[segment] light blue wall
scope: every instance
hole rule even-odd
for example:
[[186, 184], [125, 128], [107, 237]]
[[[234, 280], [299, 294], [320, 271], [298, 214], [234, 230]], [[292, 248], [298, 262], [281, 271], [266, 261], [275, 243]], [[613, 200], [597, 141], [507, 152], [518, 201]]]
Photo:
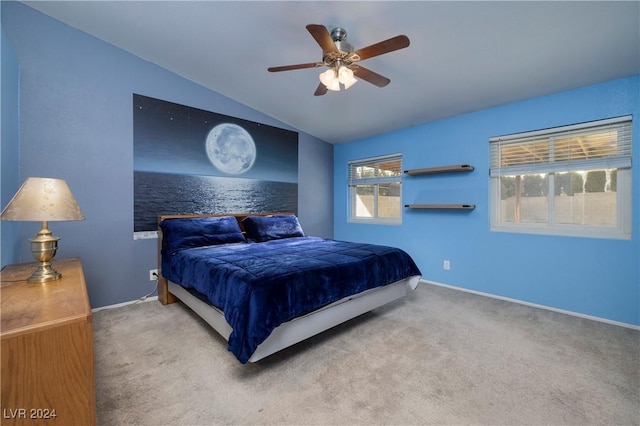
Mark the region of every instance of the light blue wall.
[[[639, 242], [640, 214], [640, 75], [481, 111], [337, 146], [334, 150], [335, 238], [399, 246], [407, 250], [415, 259], [427, 280], [629, 324], [640, 325], [640, 246]], [[633, 114], [633, 211], [631, 240], [615, 240], [502, 233], [489, 231], [489, 137]], [[448, 211], [404, 210], [402, 226], [383, 226], [347, 223], [348, 196], [346, 184], [347, 161], [398, 152], [403, 154], [403, 169], [470, 163], [476, 169], [469, 173], [404, 178], [402, 203], [474, 203], [477, 208], [472, 211]], [[445, 271], [442, 264], [445, 259], [451, 260], [451, 271]]]
[[[50, 224], [50, 228], [61, 240], [57, 257], [82, 257], [92, 307], [98, 307], [137, 299], [153, 289], [148, 277], [148, 270], [157, 267], [156, 240], [133, 240], [133, 115], [132, 94], [137, 93], [194, 107], [284, 128], [295, 130], [269, 117], [59, 22], [17, 2], [2, 2], [2, 27], [13, 47], [20, 67], [20, 182], [30, 176], [58, 177], [67, 180], [87, 219], [81, 222], [58, 222]], [[333, 147], [306, 134], [299, 133], [299, 217], [305, 231], [313, 235], [333, 237]], [[38, 231], [38, 224], [26, 223], [21, 227], [19, 261], [31, 261], [28, 240]], [[265, 96], [277, 98], [277, 94], [265, 92]]]
[[[0, 128], [1, 132], [0, 155], [0, 180], [2, 184], [0, 192], [0, 203], [2, 207], [6, 206], [20, 186], [19, 173], [19, 66], [13, 50], [2, 28], [1, 35], [1, 61], [2, 65], [0, 95], [1, 93], [1, 109]], [[17, 262], [18, 238], [20, 223], [0, 221], [0, 268], [12, 263]]]

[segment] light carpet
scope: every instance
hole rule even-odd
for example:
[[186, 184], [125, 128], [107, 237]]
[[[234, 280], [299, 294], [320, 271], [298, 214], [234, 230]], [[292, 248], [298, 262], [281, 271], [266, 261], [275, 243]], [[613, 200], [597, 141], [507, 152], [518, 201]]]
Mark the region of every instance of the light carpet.
[[253, 364], [241, 365], [227, 349], [225, 340], [181, 303], [164, 306], [155, 301], [95, 312], [94, 317], [97, 418], [99, 425], [374, 425], [448, 425], [453, 424], [506, 425], [640, 425], [640, 331], [615, 326], [423, 283], [404, 299], [378, 309]]

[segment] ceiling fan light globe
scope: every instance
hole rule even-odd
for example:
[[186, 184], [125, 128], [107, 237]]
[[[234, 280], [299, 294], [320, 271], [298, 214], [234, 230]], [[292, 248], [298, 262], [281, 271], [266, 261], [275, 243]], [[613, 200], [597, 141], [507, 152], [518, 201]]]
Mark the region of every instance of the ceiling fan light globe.
[[335, 75], [333, 69], [329, 69], [319, 75], [320, 80], [325, 86], [329, 87], [335, 79]]
[[328, 90], [336, 91], [340, 91], [340, 83], [338, 79], [333, 79], [327, 87]]
[[341, 83], [345, 86], [345, 90], [349, 89], [352, 85], [356, 83], [358, 80], [353, 77], [350, 78], [345, 81], [344, 81]]
[[345, 84], [345, 82], [350, 80], [353, 79], [353, 75], [354, 75], [353, 71], [345, 66], [341, 66], [338, 70], [338, 77], [340, 82], [344, 84]]

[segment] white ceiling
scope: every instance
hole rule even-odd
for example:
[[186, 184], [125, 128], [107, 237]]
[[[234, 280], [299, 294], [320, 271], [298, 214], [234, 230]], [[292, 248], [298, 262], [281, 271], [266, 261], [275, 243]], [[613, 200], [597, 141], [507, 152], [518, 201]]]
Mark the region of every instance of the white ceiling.
[[[340, 143], [503, 104], [640, 73], [640, 1], [573, 2], [393, 1], [159, 1], [68, 1], [25, 1], [27, 5], [85, 32], [330, 143]], [[392, 80], [388, 86], [380, 88], [361, 80], [346, 92], [331, 92], [319, 97], [313, 96], [321, 68], [269, 73], [267, 67], [322, 61], [321, 49], [304, 27], [311, 23], [347, 29], [349, 42], [358, 49], [400, 34], [407, 34], [412, 44], [407, 48], [363, 61], [362, 65]]]

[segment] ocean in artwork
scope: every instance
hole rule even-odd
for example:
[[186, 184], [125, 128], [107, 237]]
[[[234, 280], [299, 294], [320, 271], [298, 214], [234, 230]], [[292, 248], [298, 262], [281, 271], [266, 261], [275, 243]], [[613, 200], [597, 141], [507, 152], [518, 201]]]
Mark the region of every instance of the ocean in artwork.
[[297, 214], [298, 200], [298, 183], [276, 182], [250, 179], [194, 175], [172, 174], [134, 171], [134, 232], [157, 230], [157, 216], [164, 214], [197, 214], [210, 213], [214, 214], [233, 213], [290, 212]]

